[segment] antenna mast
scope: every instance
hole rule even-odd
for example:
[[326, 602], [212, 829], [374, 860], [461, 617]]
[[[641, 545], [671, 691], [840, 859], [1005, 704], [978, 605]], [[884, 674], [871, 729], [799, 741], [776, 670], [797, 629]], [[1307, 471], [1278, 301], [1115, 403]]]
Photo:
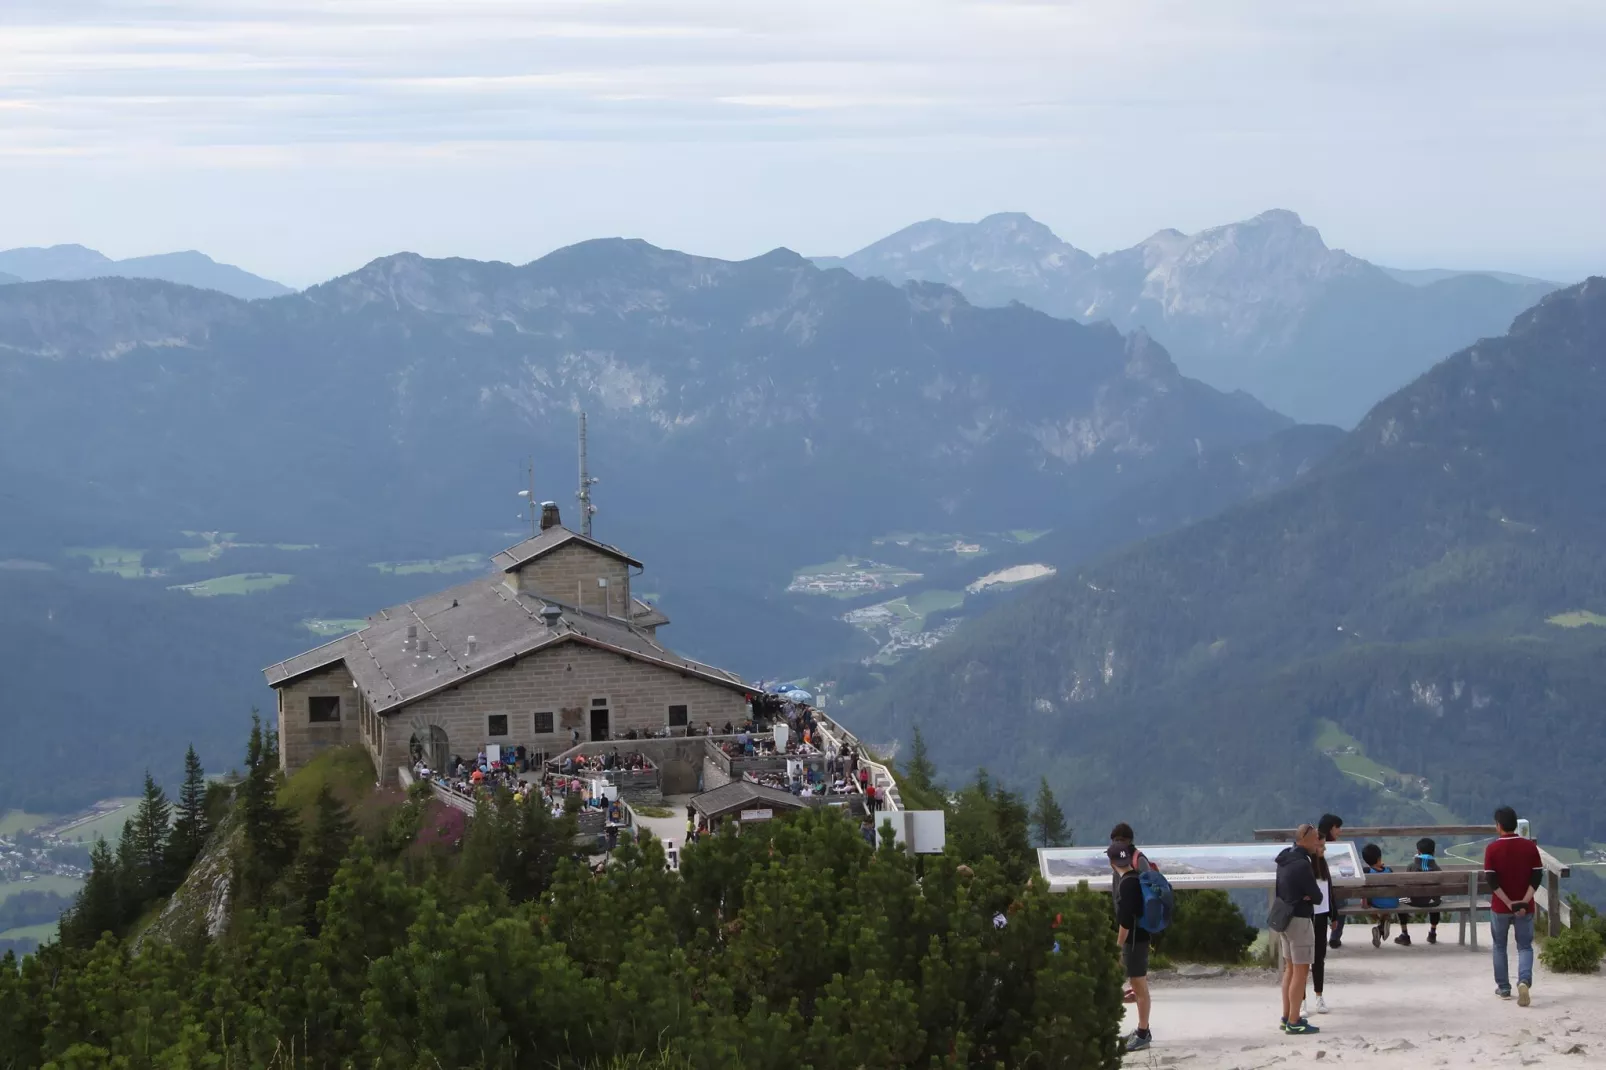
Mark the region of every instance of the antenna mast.
[[531, 537], [535, 537], [537, 530], [537, 504], [534, 493], [534, 465], [533, 456], [529, 459], [527, 468], [528, 484], [528, 489], [518, 491], [518, 497], [526, 499], [527, 503]]
[[590, 488], [599, 481], [589, 476], [587, 450], [587, 421], [585, 411], [579, 413], [579, 485], [577, 496], [580, 506], [581, 534], [588, 539], [592, 536], [592, 518], [596, 510], [591, 500]]

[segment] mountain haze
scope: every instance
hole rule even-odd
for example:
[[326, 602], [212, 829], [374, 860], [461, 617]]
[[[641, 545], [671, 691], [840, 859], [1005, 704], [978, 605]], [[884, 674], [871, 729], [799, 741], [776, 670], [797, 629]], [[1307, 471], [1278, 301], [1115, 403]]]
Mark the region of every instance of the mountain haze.
[[852, 716], [870, 732], [904, 737], [919, 724], [938, 757], [962, 769], [981, 763], [1023, 779], [1043, 773], [1084, 812], [1112, 821], [1124, 811], [1120, 785], [1128, 780], [1155, 835], [1243, 834], [1249, 821], [1288, 822], [1335, 805], [1383, 805], [1353, 779], [1347, 783], [1315, 746], [1322, 718], [1338, 724], [1386, 766], [1428, 777], [1433, 802], [1478, 818], [1510, 798], [1560, 842], [1602, 841], [1606, 827], [1590, 793], [1577, 791], [1606, 757], [1598, 695], [1606, 680], [1597, 615], [1606, 611], [1606, 476], [1597, 461], [1606, 441], [1606, 280], [1597, 278], [1551, 295], [1517, 319], [1508, 335], [1463, 349], [1381, 403], [1332, 452], [1291, 485], [1045, 582], [895, 672], [886, 687], [852, 703]]
[[96, 251], [80, 245], [59, 245], [45, 248], [33, 247], [0, 251], [0, 283], [14, 281], [72, 280], [111, 277], [155, 279], [218, 291], [247, 300], [275, 297], [295, 292], [290, 288], [252, 274], [232, 265], [218, 263], [200, 252], [187, 251], [113, 260]]
[[[915, 526], [935, 531], [1057, 527], [1212, 450], [1249, 444], [1289, 425], [1257, 402], [1186, 379], [1148, 336], [1064, 321], [1025, 307], [977, 308], [945, 285], [894, 285], [818, 268], [785, 249], [739, 263], [696, 257], [635, 241], [601, 240], [568, 248], [525, 266], [395, 255], [301, 293], [262, 303], [148, 279], [29, 282], [0, 289], [0, 500], [27, 503], [0, 518], [0, 559], [24, 563], [0, 574], [0, 632], [60, 671], [114, 648], [123, 672], [77, 679], [69, 702], [46, 671], [0, 683], [20, 754], [57, 754], [60, 717], [133, 734], [127, 761], [224, 724], [262, 697], [254, 668], [314, 644], [303, 618], [352, 618], [450, 582], [428, 572], [387, 575], [370, 564], [488, 554], [520, 538], [525, 457], [535, 457], [537, 494], [573, 506], [576, 412], [589, 412], [592, 471], [602, 478], [597, 534], [649, 563], [648, 580], [674, 621], [673, 643], [689, 654], [757, 677], [780, 666], [822, 663], [856, 633], [825, 606], [798, 606], [781, 596], [796, 567], [836, 557], [844, 543]], [[194, 598], [177, 587], [225, 574], [287, 578], [245, 598]], [[93, 547], [133, 548], [133, 578], [83, 572]], [[197, 559], [194, 534], [241, 533], [219, 561]], [[176, 643], [207, 668], [173, 677], [161, 670]]]
[[1446, 352], [1506, 329], [1513, 317], [1555, 286], [1549, 283], [1508, 281], [1485, 274], [1463, 274], [1414, 285], [1323, 242], [1319, 232], [1290, 211], [1279, 210], [1191, 235], [1167, 229], [1128, 249], [1093, 257], [1059, 239], [1050, 229], [1020, 213], [1001, 213], [969, 225], [932, 220], [905, 229], [846, 258], [823, 258], [817, 262], [895, 281], [926, 279], [953, 284], [979, 304], [1021, 303], [1084, 322], [1108, 319], [1123, 330], [1145, 329], [1171, 351], [1185, 373], [1224, 388], [1244, 390], [1300, 421], [1351, 426], [1376, 400], [1410, 380]]

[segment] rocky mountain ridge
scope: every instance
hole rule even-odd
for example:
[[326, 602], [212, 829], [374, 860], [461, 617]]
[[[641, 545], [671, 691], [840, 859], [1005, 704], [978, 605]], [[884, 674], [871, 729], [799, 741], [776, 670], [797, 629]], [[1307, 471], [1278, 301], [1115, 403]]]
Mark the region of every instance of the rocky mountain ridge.
[[1185, 372], [1223, 388], [1243, 389], [1303, 422], [1352, 425], [1373, 402], [1418, 374], [1446, 352], [1505, 329], [1513, 316], [1555, 286], [1478, 274], [1450, 276], [1416, 285], [1397, 280], [1388, 271], [1324, 243], [1319, 232], [1288, 210], [1277, 210], [1191, 235], [1165, 229], [1130, 248], [1094, 257], [1063, 241], [1046, 227], [1019, 213], [998, 214], [969, 225], [930, 220], [898, 232], [846, 258], [821, 258], [817, 263], [896, 281], [927, 279], [954, 285], [980, 304], [1022, 303], [1086, 323], [1107, 318], [1123, 330], [1145, 329], [1168, 347]]

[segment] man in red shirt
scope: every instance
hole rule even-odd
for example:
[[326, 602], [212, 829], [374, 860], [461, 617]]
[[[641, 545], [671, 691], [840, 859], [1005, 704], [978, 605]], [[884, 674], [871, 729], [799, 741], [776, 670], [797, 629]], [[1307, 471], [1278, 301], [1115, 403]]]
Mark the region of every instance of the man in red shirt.
[[1511, 998], [1508, 958], [1508, 933], [1515, 929], [1518, 952], [1518, 1005], [1529, 1006], [1533, 970], [1534, 896], [1542, 863], [1538, 848], [1533, 842], [1516, 834], [1518, 819], [1514, 809], [1504, 805], [1493, 814], [1500, 835], [1485, 848], [1484, 869], [1489, 872], [1493, 893], [1491, 899], [1491, 921], [1494, 971], [1498, 997]]

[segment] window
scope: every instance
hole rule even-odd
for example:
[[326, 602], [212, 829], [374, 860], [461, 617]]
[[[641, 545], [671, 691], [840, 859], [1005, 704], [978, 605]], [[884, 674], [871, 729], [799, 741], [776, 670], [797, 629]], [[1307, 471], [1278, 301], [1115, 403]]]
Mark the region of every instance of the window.
[[673, 727], [685, 727], [688, 722], [688, 707], [684, 705], [670, 705], [668, 709], [668, 726]]
[[340, 698], [336, 696], [310, 696], [308, 700], [309, 723], [328, 723], [340, 721]]
[[490, 714], [487, 719], [487, 735], [492, 738], [508, 736], [508, 714]]
[[534, 733], [550, 733], [554, 731], [554, 713], [550, 711], [538, 711], [533, 714], [534, 723], [533, 727]]
[[594, 708], [603, 708], [608, 706], [608, 700], [605, 698], [595, 698], [591, 700], [591, 706]]

